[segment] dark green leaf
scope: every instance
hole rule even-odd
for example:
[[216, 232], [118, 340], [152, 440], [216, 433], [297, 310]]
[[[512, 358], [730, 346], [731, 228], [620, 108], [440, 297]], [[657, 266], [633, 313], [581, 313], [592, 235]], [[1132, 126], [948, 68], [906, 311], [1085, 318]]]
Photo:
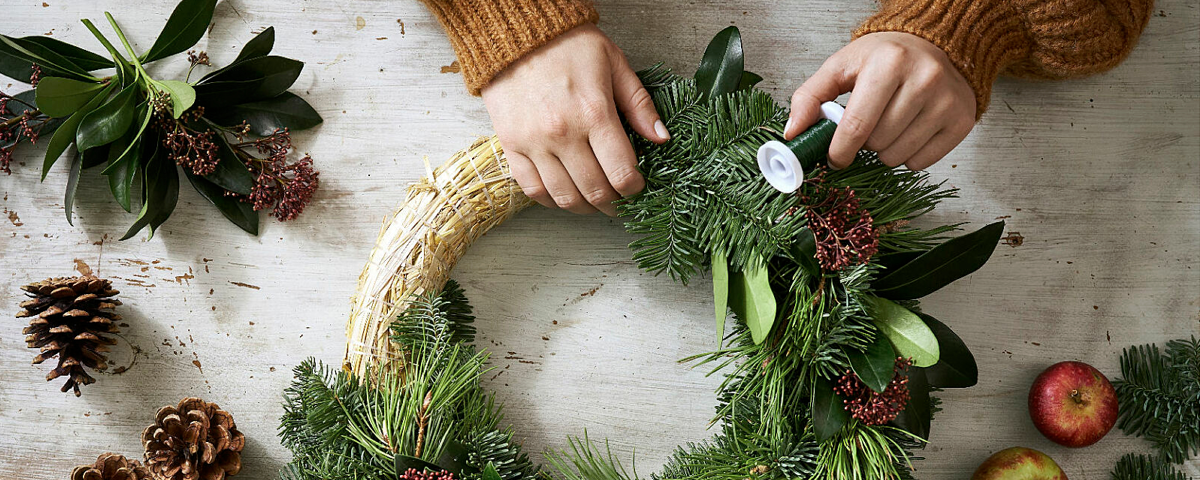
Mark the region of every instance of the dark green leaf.
[[736, 90], [738, 91], [749, 90], [753, 88], [757, 84], [763, 80], [764, 78], [755, 73], [747, 71], [743, 73]]
[[273, 27], [269, 27], [253, 38], [244, 46], [235, 60], [225, 67], [213, 71], [202, 77], [201, 82], [209, 78], [225, 71], [231, 67], [242, 61], [268, 55], [273, 48], [275, 37], [275, 32]]
[[735, 91], [742, 80], [744, 71], [744, 60], [740, 32], [736, 27], [730, 26], [718, 33], [708, 45], [694, 78], [702, 99], [706, 100]]
[[51, 37], [41, 36], [27, 36], [21, 38], [19, 43], [32, 52], [44, 56], [56, 55], [87, 72], [113, 67], [112, 60], [76, 46], [58, 40]]
[[925, 369], [926, 376], [930, 385], [939, 388], [964, 388], [974, 386], [978, 379], [978, 368], [972, 353], [959, 336], [952, 331], [948, 326], [931, 316], [924, 314], [919, 314], [920, 318], [927, 324], [934, 333], [939, 343], [940, 355], [938, 363]]
[[197, 43], [206, 31], [211, 21], [217, 0], [182, 0], [175, 8], [154, 44], [143, 56], [142, 61], [146, 63], [185, 51]]
[[402, 473], [411, 468], [421, 472], [428, 470], [436, 472], [444, 470], [441, 467], [416, 457], [397, 453], [394, 457], [394, 465], [397, 472]]
[[926, 378], [924, 369], [917, 367], [910, 367], [907, 372], [908, 376], [907, 386], [909, 390], [910, 397], [906, 407], [891, 423], [896, 426], [925, 440], [929, 439], [932, 414], [932, 405], [930, 395], [930, 386]]
[[936, 338], [930, 328], [913, 312], [889, 300], [865, 295], [862, 300], [867, 312], [872, 318], [879, 331], [889, 339], [899, 356], [910, 358], [915, 366], [926, 367], [936, 364], [940, 356], [940, 349]]
[[109, 144], [89, 149], [82, 152], [82, 168], [86, 170], [104, 164], [108, 158]]
[[885, 270], [881, 273], [885, 275], [909, 263], [913, 260], [921, 256], [926, 251], [906, 251], [904, 252], [895, 252], [874, 256], [871, 261]]
[[[31, 41], [27, 38], [16, 38], [0, 35], [0, 73], [28, 84], [32, 71], [32, 65], [37, 64], [42, 71], [43, 78], [56, 77], [65, 77], [80, 80], [94, 81], [86, 71], [74, 64], [69, 60], [37, 43]], [[43, 55], [36, 54], [34, 50], [41, 51]]]
[[843, 399], [833, 391], [833, 386], [826, 380], [819, 378], [814, 383], [814, 389], [812, 399], [812, 420], [813, 430], [818, 442], [823, 442], [832, 438], [850, 419], [849, 412], [845, 411]]
[[194, 86], [197, 96], [197, 104], [210, 108], [218, 108], [272, 98], [286, 91], [294, 82], [303, 68], [303, 62], [277, 56], [264, 56], [243, 61]]
[[113, 97], [106, 103], [92, 111], [83, 117], [77, 129], [76, 138], [77, 147], [81, 150], [86, 150], [113, 142], [125, 133], [130, 127], [134, 119], [139, 85], [131, 84]]
[[77, 127], [82, 118], [98, 106], [107, 97], [109, 92], [114, 88], [116, 84], [110, 84], [87, 104], [64, 121], [56, 130], [49, 141], [44, 159], [41, 179], [44, 180], [49, 170], [57, 160], [75, 140]]
[[815, 236], [809, 228], [805, 227], [798, 232], [791, 250], [792, 255], [795, 261], [812, 277], [821, 277], [821, 272], [820, 266], [816, 259], [816, 243]]
[[305, 100], [290, 92], [286, 92], [270, 99], [238, 105], [206, 114], [207, 118], [220, 125], [227, 126], [234, 126], [246, 121], [251, 127], [250, 132], [260, 136], [268, 136], [278, 129], [287, 129], [294, 131], [310, 128], [322, 123], [322, 118]]
[[145, 165], [143, 173], [144, 195], [143, 204], [137, 220], [120, 240], [129, 239], [143, 228], [149, 226], [151, 231], [148, 239], [153, 237], [156, 228], [166, 221], [175, 208], [178, 197], [178, 176], [175, 164], [165, 157], [161, 149], [156, 149], [152, 156], [144, 160]]
[[874, 294], [881, 297], [900, 300], [921, 298], [956, 280], [973, 272], [983, 266], [991, 256], [1003, 232], [1005, 222], [1001, 221], [986, 226], [972, 233], [949, 240], [937, 246], [901, 267], [886, 274], [871, 284]]
[[876, 392], [883, 392], [893, 377], [897, 355], [891, 343], [885, 335], [880, 333], [875, 335], [874, 340], [863, 352], [850, 347], [846, 352], [854, 373], [872, 390]]
[[63, 117], [71, 115], [98, 95], [105, 88], [104, 84], [57, 77], [48, 77], [40, 80], [36, 89], [36, 101], [41, 111], [52, 117]]
[[718, 345], [720, 345], [724, 337], [725, 331], [725, 322], [728, 316], [729, 302], [730, 276], [728, 263], [724, 251], [718, 249], [713, 253], [711, 261], [716, 323], [718, 338]]
[[[450, 472], [458, 474], [463, 472], [467, 467], [467, 463], [472, 452], [465, 445], [460, 442], [451, 440], [445, 444], [443, 450], [436, 463], [444, 469]], [[461, 479], [466, 475], [460, 475]]]
[[242, 195], [249, 195], [255, 183], [255, 176], [249, 170], [236, 153], [226, 137], [219, 130], [214, 130], [214, 140], [217, 145], [220, 159], [214, 172], [204, 178], [227, 190]]
[[241, 201], [234, 197], [226, 196], [224, 189], [200, 176], [195, 175], [186, 169], [183, 170], [185, 174], [197, 192], [217, 208], [223, 216], [243, 230], [252, 235], [258, 235], [258, 212], [254, 211], [251, 205]]
[[77, 152], [74, 156], [70, 166], [69, 175], [64, 198], [64, 204], [66, 217], [68, 224], [73, 226], [73, 206], [78, 184], [82, 169], [82, 154]]
[[116, 201], [127, 212], [131, 212], [131, 200], [130, 193], [134, 183], [135, 175], [139, 170], [142, 156], [151, 157], [158, 145], [157, 141], [145, 142], [133, 148], [128, 148], [130, 143], [137, 140], [138, 134], [131, 129], [120, 139], [109, 147], [108, 167], [103, 172], [108, 178], [110, 189]]

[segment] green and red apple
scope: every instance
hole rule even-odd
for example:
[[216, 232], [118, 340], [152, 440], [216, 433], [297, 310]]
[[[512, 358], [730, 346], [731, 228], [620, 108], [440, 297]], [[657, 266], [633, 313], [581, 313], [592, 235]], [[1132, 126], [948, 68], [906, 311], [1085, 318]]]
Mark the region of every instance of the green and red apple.
[[981, 464], [974, 473], [970, 480], [1067, 480], [1067, 476], [1052, 458], [1039, 451], [1023, 447], [1013, 447], [995, 453]]
[[1044, 436], [1058, 444], [1069, 447], [1082, 447], [1094, 444], [1107, 434], [1115, 424], [1118, 414], [1118, 402], [1115, 390], [1107, 378], [1095, 368], [1082, 362], [1067, 361], [1054, 364], [1041, 373], [1033, 383], [1028, 399], [1030, 416], [1035, 426]]

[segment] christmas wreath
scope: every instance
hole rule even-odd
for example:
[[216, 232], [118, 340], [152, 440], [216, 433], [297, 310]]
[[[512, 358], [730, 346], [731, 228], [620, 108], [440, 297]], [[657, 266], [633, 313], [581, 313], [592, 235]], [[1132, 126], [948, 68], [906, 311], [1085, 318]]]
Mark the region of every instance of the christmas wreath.
[[[911, 222], [956, 192], [918, 172], [888, 168], [865, 150], [848, 169], [833, 171], [822, 165], [838, 109], [794, 141], [781, 143], [786, 110], [753, 85], [762, 78], [744, 70], [740, 34], [732, 26], [713, 38], [694, 78], [679, 77], [658, 65], [639, 74], [674, 138], [659, 146], [630, 133], [647, 188], [619, 206], [633, 235], [633, 257], [641, 268], [686, 283], [705, 271], [711, 271], [719, 349], [687, 359], [723, 373], [712, 439], [678, 448], [656, 479], [738, 480], [752, 478], [884, 479], [911, 478], [911, 457], [928, 439], [937, 389], [969, 387], [977, 382], [977, 367], [968, 348], [945, 323], [920, 310], [917, 300], [978, 269], [990, 258], [1003, 230], [1002, 222], [947, 240], [958, 224], [922, 228]], [[510, 177], [496, 138], [478, 141], [411, 187], [403, 205], [387, 220], [360, 280], [348, 329], [346, 359], [340, 370], [309, 360], [296, 367], [280, 428], [281, 442], [295, 454], [283, 476], [295, 479], [518, 479], [551, 477], [594, 480], [636, 478], [608, 448], [583, 437], [568, 439], [567, 449], [547, 452], [548, 470], [533, 464], [502, 421], [501, 408], [479, 384], [489, 353], [473, 345], [472, 307], [448, 273], [473, 241], [531, 203]], [[730, 309], [737, 320], [728, 330], [724, 324]]]

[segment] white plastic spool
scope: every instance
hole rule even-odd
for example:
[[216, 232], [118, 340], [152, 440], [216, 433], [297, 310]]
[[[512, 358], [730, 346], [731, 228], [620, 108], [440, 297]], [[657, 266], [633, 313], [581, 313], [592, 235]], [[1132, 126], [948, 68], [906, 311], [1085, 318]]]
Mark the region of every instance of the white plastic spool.
[[[784, 193], [791, 193], [798, 189], [805, 179], [805, 173], [795, 153], [786, 145], [779, 141], [772, 140], [762, 145], [757, 152], [757, 162], [764, 177], [772, 187]], [[820, 117], [839, 124], [844, 113], [844, 107], [835, 102], [824, 102], [820, 108]]]

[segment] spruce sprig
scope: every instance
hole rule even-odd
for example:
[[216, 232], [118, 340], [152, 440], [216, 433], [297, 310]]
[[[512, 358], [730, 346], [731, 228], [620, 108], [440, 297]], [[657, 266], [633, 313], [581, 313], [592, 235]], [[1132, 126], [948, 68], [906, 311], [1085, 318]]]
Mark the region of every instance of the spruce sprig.
[[1168, 341], [1164, 353], [1154, 344], [1135, 346], [1123, 350], [1120, 365], [1123, 378], [1113, 382], [1118, 395], [1119, 405], [1118, 425], [1126, 434], [1144, 436], [1153, 443], [1161, 458], [1172, 463], [1179, 463], [1200, 452], [1200, 340], [1193, 338]]
[[1181, 472], [1176, 471], [1170, 464], [1164, 462], [1160, 459], [1147, 455], [1130, 454], [1125, 455], [1119, 460], [1111, 474], [1112, 480], [1187, 480], [1186, 476]]

